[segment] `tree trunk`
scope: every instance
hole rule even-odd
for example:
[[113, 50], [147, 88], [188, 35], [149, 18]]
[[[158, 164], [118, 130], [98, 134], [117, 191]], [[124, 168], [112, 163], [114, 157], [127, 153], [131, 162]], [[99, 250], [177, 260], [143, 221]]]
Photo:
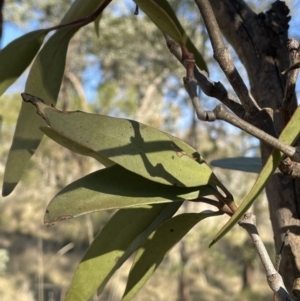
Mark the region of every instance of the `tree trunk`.
[[[276, 1], [267, 13], [255, 14], [243, 1], [233, 0], [210, 0], [222, 32], [234, 49], [247, 70], [252, 94], [261, 108], [269, 108], [273, 109], [274, 126], [278, 134], [283, 130], [283, 122], [279, 107], [284, 95], [285, 77], [280, 74], [289, 64], [289, 54], [287, 48], [288, 34], [289, 10], [283, 2]], [[300, 211], [298, 202], [300, 190], [299, 180], [294, 180], [282, 175], [280, 172], [276, 172], [268, 182], [266, 188], [267, 197], [269, 202], [270, 217], [274, 233], [275, 243], [277, 254], [281, 248], [285, 234], [289, 231], [282, 253], [282, 258], [279, 271], [283, 278], [288, 291], [291, 292], [294, 280], [300, 276]], [[268, 146], [261, 144], [262, 162], [265, 162], [271, 150]], [[294, 99], [293, 111], [296, 107], [296, 99]]]

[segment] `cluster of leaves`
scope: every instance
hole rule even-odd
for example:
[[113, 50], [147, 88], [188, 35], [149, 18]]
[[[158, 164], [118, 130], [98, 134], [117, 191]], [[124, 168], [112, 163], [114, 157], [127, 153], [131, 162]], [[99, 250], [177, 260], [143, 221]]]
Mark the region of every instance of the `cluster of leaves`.
[[[219, 213], [212, 212], [189, 214], [172, 218], [184, 200], [193, 200], [203, 196], [214, 194], [222, 198], [216, 187], [218, 180], [197, 152], [180, 140], [167, 134], [133, 121], [77, 112], [71, 113], [62, 113], [49, 106], [45, 106], [39, 109], [49, 126], [36, 114], [34, 108], [23, 101], [4, 176], [3, 195], [8, 195], [18, 183], [30, 158], [38, 146], [44, 133], [57, 142], [78, 153], [94, 157], [107, 167], [83, 178], [67, 186], [50, 202], [45, 215], [45, 223], [49, 225], [64, 219], [95, 211], [117, 208], [136, 207], [132, 209], [122, 209], [117, 212], [95, 239], [79, 266], [74, 278], [66, 300], [74, 300], [74, 295], [80, 295], [87, 300], [100, 284], [104, 285], [116, 269], [135, 251], [140, 248], [134, 266], [141, 264], [148, 269], [133, 268], [125, 295], [129, 299], [152, 273], [169, 249], [185, 235], [191, 227], [204, 218]], [[69, 42], [76, 32], [85, 22], [76, 20], [92, 13], [108, 1], [89, 1], [84, 4], [76, 0], [61, 23], [75, 22], [61, 28], [42, 29], [30, 33], [14, 41], [1, 51], [1, 61], [5, 62], [1, 67], [1, 94], [21, 75], [35, 57], [26, 82], [25, 92], [45, 99], [48, 104], [56, 104], [65, 65], [65, 60]], [[193, 52], [197, 53], [196, 49], [187, 37], [167, 2], [162, 11], [158, 11], [158, 26], [167, 28], [166, 32], [181, 43], [188, 43]], [[154, 0], [149, 8], [143, 7], [155, 19], [158, 5]], [[47, 41], [41, 50], [39, 50], [47, 34], [53, 29], [57, 30]], [[200, 68], [206, 67], [200, 53], [198, 59]], [[172, 235], [167, 240], [166, 232]], [[160, 19], [168, 21], [160, 24]], [[42, 102], [35, 103], [39, 108]], [[154, 259], [151, 254], [157, 254]]]
[[[18, 120], [12, 146], [10, 150], [4, 176], [3, 196], [10, 194], [18, 183], [31, 157], [37, 148], [44, 134], [65, 147], [80, 154], [92, 157], [102, 163], [105, 167], [70, 184], [60, 191], [48, 205], [45, 216], [45, 225], [52, 225], [62, 220], [97, 211], [111, 209], [119, 209], [96, 237], [76, 270], [72, 283], [65, 300], [88, 300], [95, 291], [101, 292], [108, 280], [133, 252], [137, 251], [128, 280], [123, 300], [130, 300], [152, 274], [167, 253], [189, 230], [204, 218], [219, 215], [219, 211], [207, 211], [200, 213], [187, 213], [173, 217], [184, 201], [198, 200], [211, 194], [223, 202], [231, 201], [229, 194], [197, 151], [179, 139], [135, 121], [79, 112], [62, 112], [54, 108], [56, 104], [65, 67], [66, 54], [70, 40], [81, 27], [95, 20], [95, 28], [98, 33], [99, 16], [110, 1], [81, 1], [77, 0], [72, 5], [58, 26], [29, 33], [14, 41], [0, 52], [0, 96], [14, 82], [33, 61], [26, 83], [24, 98]], [[194, 54], [197, 67], [207, 70], [205, 62], [184, 30], [168, 2], [159, 0], [135, 0], [136, 4], [142, 9], [159, 29]], [[259, 177], [257, 182], [233, 217], [215, 239], [215, 242], [231, 228], [251, 205], [282, 158], [282, 154], [274, 151]], [[299, 121], [299, 109], [279, 139], [291, 145], [299, 133], [292, 130]], [[46, 36], [53, 30], [55, 31], [40, 50]], [[26, 102], [30, 102], [36, 106], [39, 116], [31, 105]], [[218, 190], [223, 190], [225, 197]]]

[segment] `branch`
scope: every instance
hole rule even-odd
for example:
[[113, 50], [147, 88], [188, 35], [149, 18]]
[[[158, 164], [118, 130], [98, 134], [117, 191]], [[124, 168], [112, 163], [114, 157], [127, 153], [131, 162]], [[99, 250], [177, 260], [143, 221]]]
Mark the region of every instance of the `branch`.
[[[204, 93], [208, 96], [213, 97], [219, 100], [237, 115], [241, 118], [243, 118], [245, 114], [245, 110], [236, 97], [229, 93], [221, 82], [215, 82], [209, 79], [207, 73], [204, 71], [200, 70], [194, 65], [194, 75], [197, 81], [198, 85]], [[181, 48], [180, 45], [168, 36], [164, 34], [166, 43], [170, 51], [181, 64], [184, 65]]]
[[[198, 118], [204, 121], [213, 121], [217, 119], [226, 121], [233, 125], [234, 125], [273, 147], [280, 150], [295, 161], [300, 163], [300, 154], [298, 148], [286, 145], [271, 135], [265, 132], [245, 121], [245, 111], [236, 98], [228, 92], [220, 82], [214, 82], [209, 79], [206, 73], [198, 69], [192, 61], [189, 63], [194, 65], [189, 67], [191, 73], [192, 68], [197, 83], [206, 95], [216, 98], [231, 109], [237, 116], [228, 111], [225, 106], [218, 106], [212, 111], [207, 111], [201, 106], [200, 101], [197, 95], [196, 88], [193, 83], [194, 79], [184, 79], [186, 89], [190, 96]], [[187, 67], [183, 60], [180, 46], [173, 40], [169, 36], [165, 35], [167, 45], [170, 51], [183, 66]], [[218, 45], [220, 46], [224, 45], [218, 29], [212, 32], [216, 34], [217, 38], [212, 42], [214, 46]], [[264, 114], [267, 110], [258, 110], [257, 116], [261, 116], [258, 123], [263, 122]], [[290, 172], [286, 172], [291, 176], [294, 174], [299, 178], [299, 173], [295, 171], [294, 173]], [[272, 129], [268, 133], [273, 133]], [[244, 86], [242, 79], [241, 80]]]
[[200, 100], [197, 94], [197, 82], [194, 78], [190, 78], [184, 77], [184, 83], [185, 87], [191, 99], [196, 112], [198, 118], [203, 121], [215, 121], [216, 119], [225, 121], [237, 127], [255, 137], [266, 143], [276, 149], [280, 150], [294, 161], [300, 162], [300, 150], [299, 148], [287, 145], [270, 135], [240, 118], [229, 111], [225, 106], [221, 104], [217, 106], [214, 110], [210, 111], [206, 111], [200, 104]]
[[222, 39], [221, 33], [216, 20], [214, 13], [208, 0], [195, 0], [198, 7], [202, 16], [208, 32], [210, 38], [214, 53], [214, 57], [219, 64], [221, 68], [226, 76], [241, 102], [247, 113], [249, 114], [258, 112], [260, 109], [257, 103], [248, 90], [244, 82], [239, 73], [235, 67], [229, 51]]
[[270, 287], [276, 296], [278, 300], [283, 301], [293, 301], [293, 300], [288, 293], [286, 289], [281, 276], [276, 270], [261, 239], [257, 230], [256, 224], [256, 220], [255, 216], [251, 213], [246, 213], [241, 221], [239, 221], [239, 225], [245, 229], [248, 233], [252, 240], [256, 248], [258, 254], [265, 269], [266, 273], [267, 280]]

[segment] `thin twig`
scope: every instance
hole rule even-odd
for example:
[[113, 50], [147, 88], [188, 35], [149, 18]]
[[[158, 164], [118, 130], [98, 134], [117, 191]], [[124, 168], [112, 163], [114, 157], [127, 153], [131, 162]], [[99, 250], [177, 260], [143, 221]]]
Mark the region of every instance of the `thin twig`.
[[[286, 74], [288, 72], [287, 82], [286, 83], [284, 97], [282, 101], [281, 108], [285, 126], [288, 123], [292, 115], [291, 106], [293, 98], [295, 91], [296, 82], [298, 77], [299, 71], [298, 67], [296, 69], [288, 71], [283, 71], [282, 74]], [[298, 41], [294, 39], [289, 40], [289, 41], [287, 46], [290, 54], [290, 62], [292, 66], [296, 64], [300, 63], [300, 46]]]
[[191, 99], [195, 109], [198, 118], [203, 121], [213, 121], [217, 119], [225, 121], [239, 128], [266, 143], [276, 149], [280, 150], [294, 161], [300, 162], [300, 151], [297, 147], [289, 146], [263, 131], [235, 115], [231, 112], [222, 104], [218, 105], [214, 110], [210, 111], [204, 110], [200, 103], [200, 100], [197, 94], [197, 81], [193, 78], [189, 78], [185, 77], [184, 80], [184, 84], [187, 91]]
[[[237, 115], [241, 118], [243, 118], [245, 114], [245, 111], [243, 107], [235, 96], [228, 92], [224, 86], [221, 82], [215, 82], [209, 79], [208, 75], [204, 70], [200, 70], [194, 65], [194, 75], [197, 81], [197, 84], [206, 95], [217, 99], [225, 105]], [[163, 35], [165, 36], [166, 43], [170, 51], [182, 65], [184, 65], [181, 48], [179, 44], [167, 35]]]
[[246, 213], [241, 221], [239, 221], [239, 225], [245, 229], [248, 233], [252, 240], [256, 248], [258, 254], [265, 269], [268, 283], [273, 292], [275, 293], [278, 300], [283, 301], [294, 301], [288, 293], [286, 289], [281, 276], [276, 270], [263, 243], [259, 234], [257, 230], [256, 223], [256, 219], [253, 213]]
[[259, 111], [260, 109], [257, 103], [248, 90], [244, 82], [239, 73], [235, 67], [229, 51], [224, 42], [215, 16], [210, 4], [208, 0], [194, 0], [198, 7], [202, 16], [208, 32], [213, 49], [214, 53], [214, 57], [219, 64], [221, 68], [226, 76], [241, 102], [245, 110], [249, 114]]
[[[198, 118], [203, 121], [213, 121], [217, 119], [223, 120], [228, 122], [231, 124], [236, 126], [273, 147], [280, 150], [295, 161], [300, 163], [300, 153], [297, 148], [287, 145], [270, 135], [247, 122], [243, 120], [245, 115], [245, 111], [238, 101], [233, 95], [229, 94], [222, 84], [219, 82], [214, 82], [209, 79], [206, 73], [200, 70], [194, 65], [193, 69], [195, 78], [185, 78], [185, 87], [191, 99]], [[219, 105], [212, 111], [206, 111], [201, 105], [197, 92], [197, 85], [209, 96], [215, 97], [230, 108], [237, 116], [228, 111], [225, 106]], [[166, 35], [165, 36], [167, 45], [171, 53], [186, 67], [188, 67], [183, 63], [181, 48], [176, 42]], [[190, 64], [194, 63], [190, 59]]]

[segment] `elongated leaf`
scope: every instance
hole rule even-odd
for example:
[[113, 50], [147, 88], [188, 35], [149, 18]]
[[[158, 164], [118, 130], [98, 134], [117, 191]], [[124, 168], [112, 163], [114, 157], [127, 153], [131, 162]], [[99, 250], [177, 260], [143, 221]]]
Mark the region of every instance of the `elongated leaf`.
[[192, 42], [185, 32], [181, 24], [169, 3], [165, 0], [133, 0], [145, 13], [162, 32], [168, 35], [178, 43], [187, 47], [190, 52], [194, 54], [196, 63], [199, 68], [208, 71], [207, 66], [202, 56]]
[[186, 36], [180, 23], [178, 20], [176, 15], [169, 4], [166, 0], [158, 0], [160, 1], [152, 0], [133, 0], [147, 15], [160, 30], [168, 35], [178, 43], [181, 44], [185, 44]]
[[[235, 213], [225, 225], [217, 234], [210, 245], [211, 246], [215, 243], [221, 238], [241, 219], [248, 209], [249, 209], [265, 186], [266, 183], [270, 177], [274, 172], [281, 161], [285, 155], [277, 150], [273, 150], [272, 154], [271, 154], [258, 177], [254, 185], [239, 207]], [[291, 119], [280, 135], [279, 140], [291, 146], [298, 138], [300, 134], [300, 107], [298, 107]]]
[[40, 48], [43, 42], [46, 35], [49, 31], [44, 29], [40, 29], [26, 34], [18, 38], [13, 41], [0, 51], [0, 96], [5, 92], [7, 88], [15, 82], [21, 75], [29, 65], [32, 61]]
[[100, 22], [102, 18], [103, 14], [100, 14], [96, 19], [94, 22], [94, 26], [95, 32], [97, 36], [98, 38], [99, 36], [99, 34]]
[[[68, 45], [71, 38], [78, 29], [77, 27], [59, 29], [46, 43], [36, 58], [30, 71], [26, 84], [25, 91], [46, 99], [50, 105], [56, 103], [65, 67], [65, 61]], [[23, 101], [19, 115], [12, 145], [8, 157], [5, 170], [3, 188], [2, 192], [3, 196], [9, 195], [13, 190], [19, 181], [31, 157], [34, 153], [44, 135], [38, 128], [45, 123], [37, 115], [33, 107]]]
[[[24, 101], [32, 102], [37, 108], [39, 113], [46, 121], [49, 126], [58, 133], [64, 136], [70, 140], [72, 147], [77, 144], [81, 145], [81, 149], [88, 148], [92, 157], [99, 158], [99, 154], [129, 170], [142, 176], [150, 180], [163, 184], [185, 187], [194, 187], [216, 183], [216, 178], [209, 167], [196, 151], [178, 139], [158, 130], [135, 121], [124, 119], [86, 113], [78, 111], [72, 112], [63, 112], [58, 110], [43, 103], [42, 100], [27, 94], [23, 94]], [[189, 149], [189, 154], [184, 151]], [[184, 149], [180, 146], [184, 145]]]
[[259, 173], [262, 169], [261, 157], [233, 157], [231, 158], [224, 158], [210, 161], [210, 165], [226, 169], [236, 170], [248, 172]]
[[90, 15], [91, 14], [107, 0], [84, 0], [86, 1], [79, 0], [75, 0], [63, 18], [61, 22], [61, 24], [63, 24], [71, 22]]
[[[154, 225], [157, 226], [166, 219], [173, 215], [181, 204], [181, 202], [170, 204], [163, 204], [152, 206], [145, 206], [142, 208], [123, 209], [118, 211], [104, 227], [94, 240], [76, 270], [69, 290], [64, 301], [81, 301], [88, 300], [101, 284], [105, 285], [115, 270], [120, 267], [123, 262], [142, 244], [143, 238], [138, 243], [137, 238], [141, 238], [142, 234]], [[135, 246], [131, 245], [135, 241]], [[125, 251], [130, 249], [130, 253]]]
[[198, 223], [205, 218], [216, 215], [218, 213], [213, 212], [209, 213], [189, 213], [176, 216], [166, 221], [153, 232], [143, 246], [138, 251], [135, 258], [134, 263], [131, 269], [128, 280], [126, 289], [122, 299], [122, 301], [129, 301], [141, 288], [151, 276], [167, 254], [173, 247], [176, 244]]
[[61, 220], [79, 216], [80, 215], [102, 210], [123, 208], [137, 206], [141, 206], [146, 204], [163, 203], [177, 201], [192, 200], [202, 196], [218, 194], [217, 189], [209, 185], [198, 187], [188, 188], [165, 185], [150, 181], [117, 165], [97, 171], [86, 176], [70, 184], [63, 189], [52, 199], [47, 208], [44, 221], [47, 226], [55, 224]]
[[101, 163], [106, 167], [109, 167], [116, 164], [111, 160], [110, 160], [104, 156], [100, 153], [93, 152], [90, 148], [71, 140], [65, 136], [61, 134], [49, 127], [48, 127], [43, 126], [39, 129], [44, 133], [50, 138], [59, 144], [76, 153], [87, 156], [90, 156], [94, 158]]
[[119, 258], [117, 263], [112, 267], [109, 273], [101, 284], [98, 290], [98, 295], [100, 295], [104, 288], [106, 284], [115, 271], [142, 245], [147, 239], [152, 232], [162, 223], [167, 220], [175, 214], [182, 204], [182, 202], [174, 202], [174, 203], [155, 205], [153, 206], [161, 206], [162, 209], [154, 220], [150, 222], [146, 229], [137, 236], [132, 242], [126, 250], [124, 254]]

